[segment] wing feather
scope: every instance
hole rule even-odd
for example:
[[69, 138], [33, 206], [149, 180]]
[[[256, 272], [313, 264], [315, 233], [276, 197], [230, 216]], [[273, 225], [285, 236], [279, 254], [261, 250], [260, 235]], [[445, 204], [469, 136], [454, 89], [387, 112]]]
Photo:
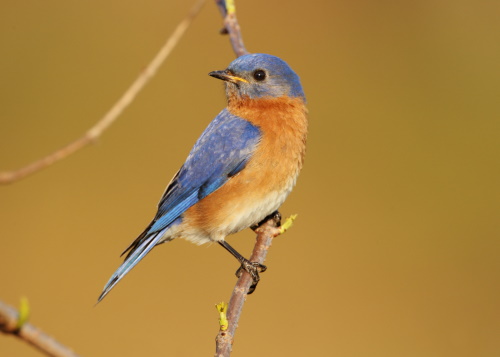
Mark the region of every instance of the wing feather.
[[247, 121], [231, 114], [225, 108], [210, 124], [195, 144], [184, 164], [174, 177], [166, 189], [158, 205], [158, 210], [153, 220], [142, 233], [122, 254], [127, 253], [125, 260], [106, 284], [98, 301], [102, 300], [115, 285], [156, 245], [167, 239], [163, 237], [172, 224], [179, 223], [182, 219], [182, 214], [188, 209], [202, 199], [218, 189], [244, 168], [259, 143], [261, 136], [260, 129]]

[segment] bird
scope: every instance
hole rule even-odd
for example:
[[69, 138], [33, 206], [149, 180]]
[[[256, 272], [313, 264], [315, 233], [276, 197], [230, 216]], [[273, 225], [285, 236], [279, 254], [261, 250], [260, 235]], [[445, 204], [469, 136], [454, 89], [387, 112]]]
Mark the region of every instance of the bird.
[[250, 273], [253, 283], [250, 293], [254, 290], [259, 278], [258, 274], [267, 268], [263, 265], [247, 260], [225, 241], [226, 236], [256, 225], [269, 215], [277, 211], [294, 187], [305, 158], [308, 121], [305, 95], [299, 77], [284, 60], [272, 55], [260, 53], [253, 53], [240, 56], [232, 61], [225, 70], [213, 71], [208, 75], [224, 82], [227, 105], [210, 123], [195, 143], [185, 162], [171, 180], [160, 200], [156, 214], [150, 224], [124, 251], [125, 259], [109, 280], [98, 298], [99, 303], [123, 277], [157, 245], [179, 238], [183, 238], [198, 245], [211, 242], [217, 242], [241, 262], [240, 274], [242, 269]]

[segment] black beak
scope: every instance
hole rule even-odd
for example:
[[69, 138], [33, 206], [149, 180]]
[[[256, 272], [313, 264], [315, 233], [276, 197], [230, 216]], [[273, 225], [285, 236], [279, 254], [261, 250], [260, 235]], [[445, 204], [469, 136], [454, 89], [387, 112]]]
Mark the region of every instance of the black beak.
[[223, 70], [221, 71], [213, 71], [209, 73], [209, 75], [215, 78], [219, 79], [233, 83], [238, 84], [238, 82], [243, 82], [248, 83], [248, 81], [243, 78], [232, 75], [228, 70]]

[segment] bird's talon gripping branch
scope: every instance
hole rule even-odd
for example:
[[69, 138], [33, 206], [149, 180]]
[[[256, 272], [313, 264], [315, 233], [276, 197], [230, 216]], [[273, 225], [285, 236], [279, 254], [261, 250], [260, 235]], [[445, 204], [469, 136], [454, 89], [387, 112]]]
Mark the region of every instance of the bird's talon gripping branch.
[[280, 211], [274, 211], [274, 212], [267, 216], [261, 221], [255, 225], [251, 226], [250, 228], [254, 231], [255, 231], [261, 226], [268, 221], [272, 219], [273, 220], [276, 227], [280, 227], [281, 225], [281, 214], [278, 212]]
[[257, 276], [257, 280], [259, 280], [260, 279], [258, 273], [261, 273], [266, 271], [267, 270], [267, 266], [256, 262], [245, 261], [247, 262], [242, 263], [241, 265], [236, 272], [236, 277], [240, 278], [243, 271], [247, 271], [252, 277]]
[[252, 262], [244, 259], [239, 269], [236, 271], [236, 275], [239, 279], [244, 271], [248, 272], [252, 279], [252, 283], [247, 294], [252, 294], [255, 290], [258, 283], [260, 279], [259, 273], [265, 272], [267, 270], [267, 266], [264, 265], [257, 262]]

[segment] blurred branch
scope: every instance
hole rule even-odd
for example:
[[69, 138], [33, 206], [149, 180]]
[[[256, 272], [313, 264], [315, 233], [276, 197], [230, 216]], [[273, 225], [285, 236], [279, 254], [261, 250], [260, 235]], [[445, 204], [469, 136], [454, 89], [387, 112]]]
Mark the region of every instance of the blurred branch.
[[81, 137], [62, 148], [28, 165], [17, 170], [12, 171], [0, 172], [0, 184], [7, 184], [15, 182], [41, 170], [67, 157], [97, 140], [110, 125], [114, 123], [119, 116], [133, 101], [137, 95], [154, 76], [159, 68], [175, 47], [205, 3], [205, 0], [197, 0], [187, 15], [177, 26], [174, 31], [157, 54], [149, 64], [139, 75], [136, 79], [120, 98], [100, 120]]
[[49, 356], [58, 357], [77, 357], [79, 356], [67, 347], [61, 344], [53, 338], [31, 324], [25, 322], [21, 324], [19, 322], [24, 319], [19, 316], [23, 313], [18, 313], [15, 309], [0, 301], [0, 332], [18, 337]]
[[224, 20], [224, 27], [221, 31], [222, 34], [229, 34], [231, 44], [236, 55], [238, 57], [249, 53], [244, 46], [240, 28], [239, 24], [236, 17], [235, 7], [234, 0], [215, 0], [216, 4], [218, 7]]
[[[227, 326], [222, 325], [216, 339], [216, 350], [215, 357], [225, 357], [230, 356], [235, 333], [238, 323], [249, 289], [253, 282], [251, 276], [244, 270], [235, 286], [227, 308], [226, 314], [228, 322]], [[280, 216], [277, 211], [276, 214], [271, 215], [268, 220], [254, 230], [257, 234], [256, 241], [252, 254], [249, 260], [253, 262], [257, 262], [263, 264], [267, 255], [268, 250], [272, 243], [273, 238], [282, 232], [279, 227], [280, 223]]]

